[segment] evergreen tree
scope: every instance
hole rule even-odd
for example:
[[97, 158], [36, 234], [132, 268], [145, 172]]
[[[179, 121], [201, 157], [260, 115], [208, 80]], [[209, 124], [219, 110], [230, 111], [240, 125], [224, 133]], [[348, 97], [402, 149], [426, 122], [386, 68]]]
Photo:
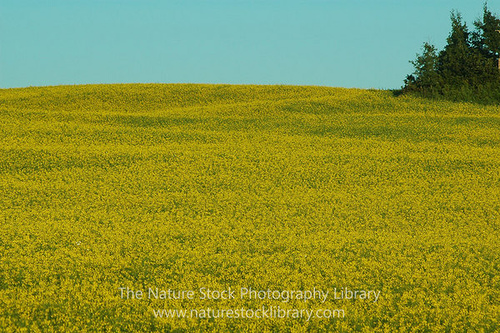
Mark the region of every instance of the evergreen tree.
[[421, 55], [417, 55], [416, 61], [410, 61], [416, 69], [413, 74], [407, 76], [405, 80], [405, 90], [417, 90], [427, 95], [431, 95], [438, 92], [441, 83], [442, 83], [439, 75], [437, 71], [437, 61], [438, 59], [436, 47], [426, 42], [422, 48], [423, 52]]
[[450, 86], [460, 87], [466, 85], [474, 85], [476, 80], [477, 72], [481, 72], [483, 64], [479, 55], [471, 46], [470, 41], [470, 34], [466, 24], [462, 20], [460, 13], [452, 12], [451, 16], [452, 30], [447, 40], [447, 44], [444, 49], [439, 53], [437, 68], [438, 72], [446, 84]]
[[489, 59], [496, 60], [500, 54], [500, 18], [496, 17], [488, 8], [486, 3], [483, 9], [483, 16], [482, 21], [478, 20], [475, 21], [474, 24], [477, 30], [473, 36], [473, 43], [475, 48], [481, 51], [482, 54]]
[[406, 77], [403, 92], [417, 92], [425, 96], [441, 96], [455, 100], [459, 99], [464, 100], [500, 103], [500, 71], [497, 65], [497, 60], [500, 55], [500, 19], [488, 10], [485, 3], [482, 20], [474, 21], [475, 31], [470, 32], [459, 12], [451, 12], [451, 31], [447, 39], [447, 45], [439, 53], [434, 46], [425, 42], [423, 46], [423, 53], [417, 56], [416, 60], [411, 62], [415, 68], [414, 73]]

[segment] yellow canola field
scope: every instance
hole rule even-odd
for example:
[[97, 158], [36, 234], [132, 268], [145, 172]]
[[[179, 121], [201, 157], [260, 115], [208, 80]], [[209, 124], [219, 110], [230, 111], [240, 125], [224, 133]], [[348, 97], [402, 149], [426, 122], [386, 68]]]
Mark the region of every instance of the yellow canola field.
[[162, 84], [130, 84], [42, 87], [0, 89], [0, 332], [207, 332], [500, 332], [500, 112], [498, 107], [393, 96], [389, 91], [293, 86], [255, 86]]

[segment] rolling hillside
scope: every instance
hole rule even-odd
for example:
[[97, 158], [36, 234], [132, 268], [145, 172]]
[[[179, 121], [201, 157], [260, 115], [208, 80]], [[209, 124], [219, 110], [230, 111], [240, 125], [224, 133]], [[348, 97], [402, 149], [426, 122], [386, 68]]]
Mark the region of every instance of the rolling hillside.
[[[500, 113], [497, 107], [392, 96], [391, 92], [321, 87], [155, 84], [36, 87], [0, 90], [0, 332], [92, 331], [244, 331], [434, 332], [495, 331], [500, 325]], [[202, 299], [203, 290], [235, 290], [235, 299]], [[327, 298], [301, 299], [299, 291], [328, 291]], [[186, 318], [167, 318], [161, 309], [188, 310]], [[257, 309], [276, 309], [276, 317], [257, 318]], [[203, 318], [200, 314], [206, 308], [218, 310], [219, 318]], [[177, 291], [193, 291], [194, 296], [174, 300]], [[241, 295], [243, 288], [266, 292], [255, 296]], [[150, 290], [165, 290], [164, 299], [156, 299]], [[357, 299], [349, 299], [349, 291], [359, 291]]]

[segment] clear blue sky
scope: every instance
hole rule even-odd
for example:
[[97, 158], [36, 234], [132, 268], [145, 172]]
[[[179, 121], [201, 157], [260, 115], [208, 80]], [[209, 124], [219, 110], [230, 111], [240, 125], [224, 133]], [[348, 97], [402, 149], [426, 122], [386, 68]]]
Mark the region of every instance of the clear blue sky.
[[[460, 11], [470, 27], [482, 12], [483, 0], [215, 0], [0, 0], [0, 88], [68, 84], [151, 82], [178, 83], [283, 84], [392, 89], [401, 87], [404, 77], [413, 70], [408, 61], [414, 59], [423, 42], [428, 41], [441, 48], [450, 30], [449, 12], [453, 9]], [[500, 13], [500, 1], [489, 1], [489, 7], [495, 13]]]

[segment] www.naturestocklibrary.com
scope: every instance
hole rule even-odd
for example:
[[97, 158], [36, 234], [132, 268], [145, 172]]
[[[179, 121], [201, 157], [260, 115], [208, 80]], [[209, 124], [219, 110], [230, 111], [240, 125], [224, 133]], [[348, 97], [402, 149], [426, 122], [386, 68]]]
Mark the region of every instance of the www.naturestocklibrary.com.
[[194, 309], [159, 309], [153, 310], [153, 313], [156, 318], [191, 318], [208, 319], [212, 318], [247, 319], [261, 319], [274, 318], [285, 319], [289, 318], [298, 319], [304, 318], [308, 321], [314, 318], [324, 319], [337, 318], [345, 318], [345, 311], [342, 309], [319, 309], [315, 310], [309, 309], [285, 309], [278, 306], [262, 306], [261, 308], [253, 309], [242, 308], [230, 309], [214, 309], [210, 308]]

